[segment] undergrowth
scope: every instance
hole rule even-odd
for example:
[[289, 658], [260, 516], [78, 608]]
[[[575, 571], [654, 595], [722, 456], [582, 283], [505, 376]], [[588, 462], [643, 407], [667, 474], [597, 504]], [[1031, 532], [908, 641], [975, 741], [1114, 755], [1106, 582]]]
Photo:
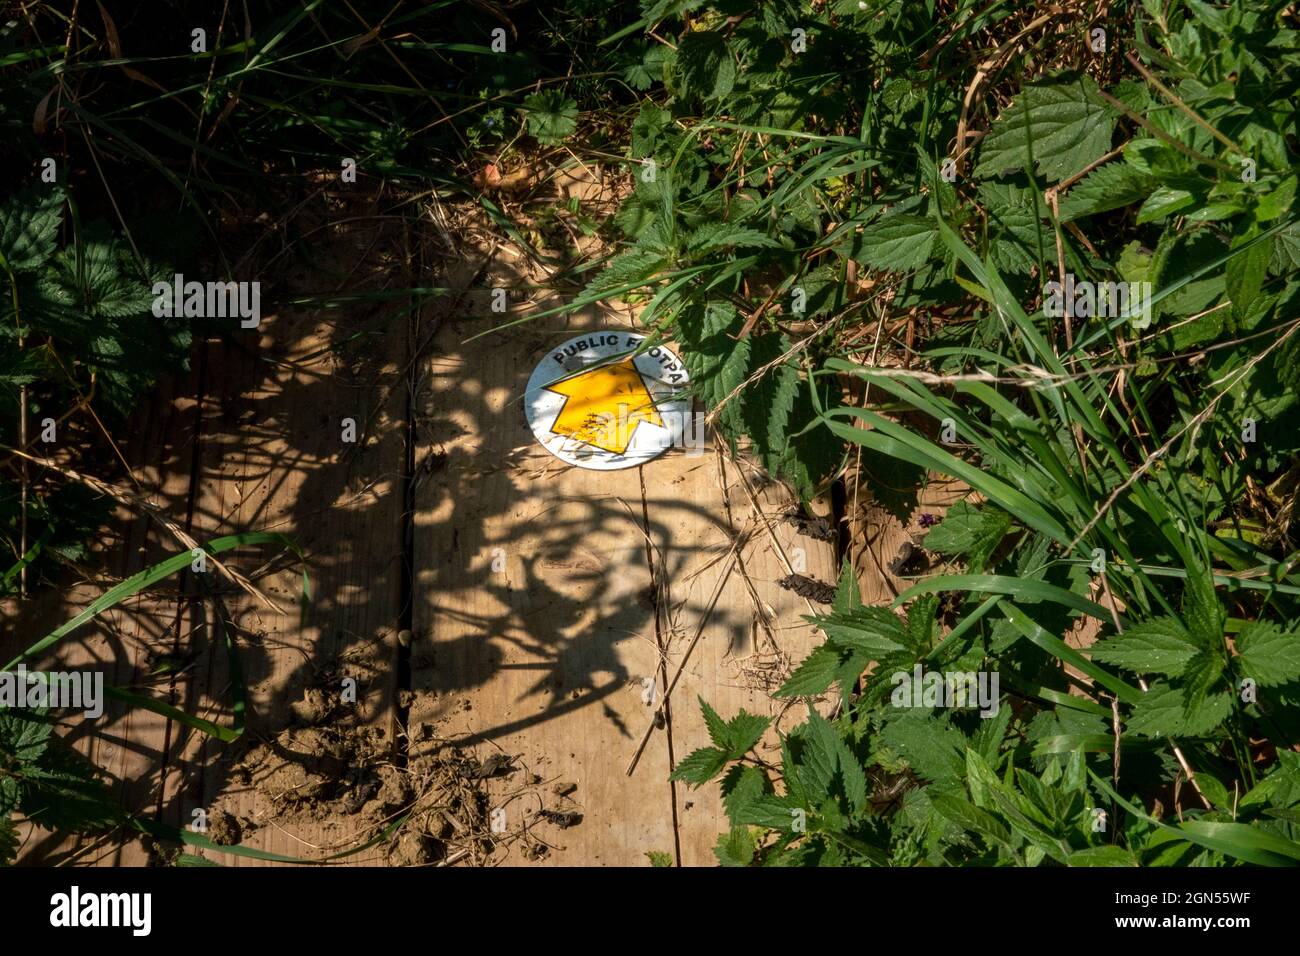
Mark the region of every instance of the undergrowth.
[[[826, 641], [797, 667], [779, 695], [823, 700], [781, 743], [779, 767], [760, 756], [765, 719], [705, 711], [714, 744], [683, 759], [673, 777], [697, 786], [718, 780], [732, 825], [715, 851], [724, 864], [1214, 865], [1300, 861], [1295, 823], [1300, 800], [1300, 639], [1293, 513], [1297, 482], [1298, 316], [1294, 11], [1276, 2], [1122, 4], [1098, 20], [1079, 4], [1047, 11], [956, 2], [933, 10], [918, 4], [649, 4], [644, 25], [660, 42], [645, 61], [662, 85], [638, 109], [629, 138], [635, 189], [616, 217], [627, 243], [588, 289], [642, 297], [645, 319], [680, 341], [703, 398], [727, 433], [808, 498], [846, 471], [905, 519], [916, 499], [897, 490], [944, 475], [970, 491], [923, 540], [946, 566], [903, 592], [893, 609], [861, 606], [848, 564], [832, 613], [814, 619]], [[941, 681], [950, 674], [1000, 678], [1001, 704], [981, 711], [943, 697]]]
[[[85, 439], [87, 464], [112, 479], [117, 465], [99, 419], [121, 419], [163, 372], [181, 372], [191, 330], [146, 316], [150, 281], [199, 262], [228, 279], [246, 278], [252, 263], [226, 256], [222, 223], [280, 207], [294, 179], [352, 157], [365, 175], [475, 203], [527, 253], [559, 264], [575, 293], [566, 310], [615, 296], [639, 305], [642, 321], [681, 348], [700, 399], [725, 438], [809, 500], [842, 481], [909, 522], [921, 485], [942, 476], [969, 489], [921, 543], [944, 561], [887, 607], [863, 607], [848, 561], [831, 612], [815, 618], [825, 642], [792, 672], [780, 695], [807, 702], [805, 722], [781, 738], [779, 766], [761, 748], [767, 718], [704, 710], [713, 742], [677, 764], [676, 780], [721, 788], [731, 827], [718, 840], [718, 860], [733, 865], [1219, 865], [1300, 861], [1300, 670], [1294, 506], [1300, 479], [1297, 181], [1297, 32], [1294, 6], [1264, 0], [1031, 5], [963, 0], [648, 0], [620, 11], [586, 0], [539, 4], [338, 5], [306, 0], [249, 24], [169, 2], [147, 13], [120, 5], [39, 4], [0, 31], [2, 153], [31, 173], [0, 211], [0, 391], [2, 595], [58, 584], [103, 518], [102, 499], [15, 454], [47, 417]], [[62, 778], [44, 715], [0, 722], [0, 860], [13, 854], [12, 811], [38, 812], [50, 785], [78, 790], [94, 771]], [[512, 195], [506, 185], [575, 161], [621, 168], [629, 188], [611, 222]], [[898, 693], [915, 671], [999, 678], [995, 707], [949, 707]], [[602, 233], [613, 251], [601, 261], [573, 259], [568, 230]], [[207, 50], [190, 52], [179, 39], [206, 25]], [[58, 158], [55, 181], [39, 180], [47, 156]], [[89, 810], [75, 827], [105, 824]]]

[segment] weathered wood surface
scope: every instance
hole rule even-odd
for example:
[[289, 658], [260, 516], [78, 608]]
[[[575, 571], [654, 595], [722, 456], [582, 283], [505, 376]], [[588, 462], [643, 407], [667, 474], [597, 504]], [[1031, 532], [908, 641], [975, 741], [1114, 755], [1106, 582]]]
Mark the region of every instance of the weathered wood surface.
[[[419, 399], [419, 461], [431, 463], [416, 496], [412, 753], [433, 755], [451, 748], [515, 757], [520, 772], [488, 781], [493, 804], [506, 808], [503, 863], [531, 863], [522, 848], [535, 839], [548, 846], [542, 861], [573, 865], [646, 865], [648, 852], [664, 853], [686, 866], [715, 863], [711, 849], [725, 824], [716, 785], [694, 790], [668, 780], [675, 762], [709, 741], [696, 699], [701, 696], [727, 717], [741, 709], [779, 715], [785, 707], [767, 696], [816, 643], [805, 602], [776, 583], [789, 572], [775, 552], [774, 538], [808, 575], [834, 582], [834, 546], [800, 536], [779, 518], [790, 499], [770, 484], [756, 492], [774, 530], [758, 519], [737, 468], [709, 446], [696, 455], [678, 448], [639, 468], [607, 473], [568, 467], [534, 442], [521, 402], [528, 375], [550, 347], [588, 328], [633, 329], [626, 313], [610, 310], [537, 320], [466, 342], [491, 325], [488, 290], [536, 284], [528, 267], [501, 250], [459, 313], [442, 316]], [[663, 728], [655, 730], [631, 777], [624, 770], [702, 619], [705, 629], [671, 698]], [[561, 828], [547, 813], [581, 813], [581, 823]], [[511, 320], [554, 303], [544, 301], [515, 307]], [[735, 534], [745, 538], [740, 563], [728, 561]], [[708, 603], [723, 573], [730, 575], [711, 611]]]
[[[246, 820], [244, 843], [271, 852], [309, 859], [354, 842], [365, 824], [361, 819], [284, 820], [258, 791], [258, 771], [249, 780], [232, 773], [232, 763], [245, 747], [273, 740], [284, 728], [299, 724], [307, 688], [338, 696], [343, 677], [356, 679], [359, 693], [347, 723], [393, 739], [400, 562], [402, 548], [406, 318], [390, 309], [364, 304], [332, 311], [298, 310], [263, 316], [259, 330], [209, 342], [196, 352], [194, 375], [159, 393], [115, 436], [139, 484], [138, 492], [200, 542], [235, 532], [273, 530], [291, 537], [307, 554], [312, 596], [306, 626], [299, 621], [302, 564], [272, 548], [250, 548], [222, 556], [286, 611], [278, 614], [216, 572], [180, 575], [115, 608], [60, 644], [42, 666], [103, 668], [108, 682], [160, 698], [194, 715], [230, 726], [234, 687], [222, 638], [222, 619], [231, 627], [247, 688], [247, 728], [244, 742], [225, 744], [151, 712], [111, 702], [101, 721], [70, 721], [69, 740], [109, 774], [115, 794], [131, 812], [175, 826], [189, 826], [196, 810], [228, 812]], [[181, 548], [170, 536], [145, 518], [126, 519], [124, 536], [103, 548], [110, 558], [104, 579], [75, 589], [61, 607], [24, 610], [47, 627], [75, 613], [113, 583]], [[84, 840], [38, 831], [23, 849], [22, 861], [143, 865], [150, 857], [140, 838]], [[317, 258], [275, 277], [282, 292], [345, 291], [376, 277], [345, 268], [372, 239], [340, 229], [333, 238], [334, 259]], [[356, 443], [342, 442], [344, 418], [356, 420]], [[281, 749], [276, 756], [285, 764], [312, 758]], [[227, 866], [257, 862], [220, 855]], [[376, 862], [373, 852], [348, 862]], [[345, 263], [333, 275], [326, 262]]]
[[[172, 651], [178, 631], [186, 626], [180, 587], [174, 579], [151, 593], [138, 595], [115, 607], [27, 665], [46, 670], [87, 670], [103, 672], [105, 684], [165, 696], [172, 678], [149, 677], [159, 659]], [[124, 806], [143, 814], [155, 814], [160, 807], [170, 721], [159, 715], [109, 699], [100, 718], [84, 719], [78, 714], [61, 715], [59, 733], [80, 753], [103, 770], [112, 795]], [[195, 404], [189, 393], [193, 382], [183, 378], [173, 386], [165, 387], [133, 417], [132, 428], [114, 437], [136, 478], [131, 490], [160, 507], [165, 513], [182, 516], [189, 489], [189, 462], [194, 442]], [[15, 625], [2, 643], [5, 661], [98, 597], [105, 589], [178, 549], [174, 541], [151, 521], [118, 508], [112, 535], [102, 544], [103, 572], [61, 594], [48, 589], [36, 603], [13, 605], [4, 616]], [[141, 837], [119, 832], [102, 837], [83, 837], [27, 826], [19, 859], [26, 864], [145, 865], [150, 857]]]
[[[285, 732], [311, 724], [310, 700], [336, 700], [343, 677], [357, 680], [359, 701], [345, 719], [349, 730], [387, 741], [393, 762], [416, 768], [449, 753], [510, 756], [516, 771], [481, 781], [492, 809], [503, 809], [493, 851], [463, 860], [491, 864], [646, 865], [652, 851], [684, 865], [713, 864], [712, 846], [726, 825], [716, 785], [695, 789], [668, 780], [675, 763], [708, 740], [697, 697], [728, 718], [743, 708], [787, 730], [801, 715], [769, 695], [819, 640], [803, 616], [820, 609], [777, 583], [793, 570], [829, 584], [837, 578], [834, 544], [804, 536], [781, 517], [794, 503], [786, 491], [708, 445], [695, 454], [677, 448], [643, 467], [603, 473], [564, 466], [533, 440], [521, 403], [528, 374], [549, 347], [585, 328], [636, 328], [626, 307], [539, 320], [466, 342], [493, 322], [488, 306], [491, 287], [512, 289], [512, 319], [560, 302], [537, 292], [548, 276], [489, 240], [470, 248], [442, 283], [461, 291], [413, 320], [376, 305], [266, 314], [259, 332], [205, 345], [190, 385], [156, 398], [121, 437], [144, 494], [200, 541], [237, 531], [276, 530], [296, 540], [307, 553], [313, 600], [306, 626], [297, 619], [301, 566], [270, 549], [246, 549], [228, 559], [287, 612], [278, 615], [219, 575], [187, 575], [110, 613], [61, 647], [65, 667], [99, 661], [113, 682], [157, 694], [190, 713], [229, 725], [232, 719], [232, 679], [221, 638], [223, 621], [231, 625], [248, 689], [246, 742], [226, 745], [145, 711], [115, 709], [98, 724], [73, 726], [72, 739], [111, 774], [125, 806], [178, 827], [190, 824], [195, 810], [222, 811], [243, 820], [244, 844], [287, 856], [321, 858], [373, 832], [374, 820], [363, 815], [287, 816], [263, 787], [270, 775], [313, 758], [283, 745]], [[143, 864], [149, 855], [140, 840], [80, 844], [50, 838], [27, 847], [26, 860]], [[122, 577], [178, 548], [139, 518], [111, 571]], [[354, 267], [323, 277], [319, 259], [281, 277], [286, 291], [365, 288]], [[682, 673], [665, 714], [631, 775], [625, 769], [679, 665]], [[402, 691], [397, 634], [408, 612], [410, 692]], [[402, 607], [402, 549], [412, 563], [410, 607]], [[70, 614], [103, 590], [98, 581], [73, 593]], [[180, 672], [144, 681], [161, 657], [172, 657]], [[355, 446], [340, 440], [344, 417], [358, 425]], [[379, 845], [347, 862], [382, 862]], [[251, 746], [266, 762], [250, 767], [240, 756]], [[223, 864], [256, 865], [256, 861], [220, 855]]]

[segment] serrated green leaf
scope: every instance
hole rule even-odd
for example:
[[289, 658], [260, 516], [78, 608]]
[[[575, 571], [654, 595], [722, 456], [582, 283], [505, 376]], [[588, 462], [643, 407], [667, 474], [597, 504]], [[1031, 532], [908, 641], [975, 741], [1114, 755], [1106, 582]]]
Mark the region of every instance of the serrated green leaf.
[[814, 616], [809, 619], [840, 647], [857, 649], [869, 654], [882, 656], [903, 650], [907, 647], [909, 638], [904, 622], [894, 613], [884, 608], [862, 607], [855, 611], [824, 616]]
[[727, 724], [707, 702], [703, 697], [697, 697], [701, 709], [702, 715], [712, 743], [717, 747], [725, 750], [729, 748], [729, 730]]
[[743, 709], [726, 724], [727, 741], [726, 746], [730, 759], [739, 759], [755, 746], [762, 737], [771, 722], [771, 717], [749, 714]]
[[1188, 631], [1193, 641], [1202, 648], [1215, 648], [1222, 645], [1224, 613], [1215, 591], [1213, 582], [1209, 573], [1199, 569], [1189, 570], [1184, 583], [1183, 610]]
[[1245, 674], [1263, 686], [1275, 686], [1300, 679], [1300, 634], [1295, 631], [1286, 631], [1275, 625], [1267, 622], [1255, 621], [1247, 625], [1238, 635], [1236, 645], [1240, 663]]
[[1095, 660], [1120, 666], [1136, 673], [1157, 673], [1172, 677], [1180, 676], [1190, 660], [1198, 653], [1199, 649], [1180, 622], [1171, 617], [1163, 617], [1131, 626], [1121, 634], [1104, 639], [1089, 648], [1089, 654]]
[[833, 645], [823, 644], [813, 650], [794, 670], [775, 695], [776, 697], [816, 696], [826, 691], [835, 679], [842, 662], [841, 654]]
[[1116, 162], [1106, 164], [1088, 174], [1084, 179], [1072, 186], [1059, 205], [1061, 222], [1068, 222], [1127, 206], [1145, 199], [1156, 186], [1156, 180], [1127, 163]]
[[1036, 170], [1050, 182], [1066, 179], [1101, 157], [1110, 147], [1115, 117], [1098, 95], [1096, 84], [1088, 76], [1050, 80], [1026, 86], [1012, 104], [995, 119], [980, 148], [980, 162], [974, 174], [985, 177], [1023, 169], [1029, 161], [1031, 148]]
[[934, 253], [938, 237], [935, 221], [924, 217], [906, 214], [889, 215], [866, 226], [859, 237], [854, 258], [873, 269], [902, 272], [919, 269], [929, 261]]
[[728, 761], [727, 752], [714, 746], [696, 750], [678, 762], [669, 779], [683, 781], [698, 787], [709, 781], [723, 769]]
[[864, 769], [842, 736], [837, 736], [836, 756], [845, 795], [853, 812], [860, 812], [866, 806], [868, 785]]
[[965, 737], [944, 718], [937, 718], [922, 710], [913, 710], [887, 723], [881, 732], [881, 740], [908, 763], [918, 775], [928, 780], [939, 782], [960, 777], [963, 771], [962, 753], [965, 743]]
[[967, 556], [970, 571], [975, 572], [982, 569], [1011, 527], [1011, 518], [1005, 511], [988, 504], [978, 508], [965, 501], [959, 501], [950, 508], [942, 521], [927, 533], [924, 544], [927, 549], [954, 556]]
[[801, 756], [801, 766], [805, 787], [820, 800], [830, 793], [838, 762], [837, 753], [838, 738], [832, 726], [810, 706], [807, 722], [804, 726], [804, 750]]
[[729, 247], [748, 248], [780, 248], [778, 242], [759, 230], [724, 222], [704, 224], [689, 236], [686, 243], [687, 252], [696, 254]]
[[[1225, 288], [1232, 305], [1233, 316], [1240, 321], [1248, 316], [1255, 302], [1259, 298], [1273, 248], [1268, 242], [1258, 242], [1233, 255], [1227, 264], [1225, 274]], [[1234, 241], [1234, 248], [1250, 240], [1253, 236], [1249, 232]]]
[[[50, 742], [53, 726], [52, 719], [36, 712], [5, 708], [0, 710], [0, 754], [22, 764], [31, 764], [36, 762], [46, 750]], [[16, 680], [23, 679], [11, 673], [5, 675], [5, 679]]]
[[20, 843], [18, 829], [6, 812], [0, 815], [0, 867], [6, 867], [12, 865], [16, 859]]
[[1188, 697], [1183, 688], [1159, 682], [1151, 685], [1148, 691], [1134, 705], [1132, 714], [1124, 724], [1129, 732], [1158, 737], [1198, 736], [1209, 733], [1225, 720], [1231, 711], [1232, 699], [1228, 693], [1223, 692], [1203, 697]]
[[736, 77], [736, 66], [723, 35], [716, 31], [695, 31], [687, 34], [680, 42], [677, 51], [677, 64], [681, 71], [687, 93], [708, 100], [720, 99], [731, 93]]
[[53, 253], [57, 231], [61, 222], [64, 197], [61, 188], [27, 189], [0, 205], [0, 261], [12, 272], [30, 271], [40, 268]]
[[752, 837], [747, 827], [736, 827], [721, 835], [713, 851], [721, 866], [736, 867], [749, 866], [753, 862], [755, 847]]

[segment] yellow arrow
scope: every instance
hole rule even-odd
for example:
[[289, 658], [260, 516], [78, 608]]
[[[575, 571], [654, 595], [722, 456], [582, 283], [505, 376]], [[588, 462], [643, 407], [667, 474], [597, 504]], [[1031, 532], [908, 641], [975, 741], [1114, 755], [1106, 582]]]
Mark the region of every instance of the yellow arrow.
[[622, 362], [591, 369], [545, 387], [549, 390], [566, 397], [566, 402], [551, 427], [552, 432], [620, 455], [625, 454], [638, 424], [643, 421], [656, 426], [664, 427], [653, 400], [633, 360], [630, 356]]

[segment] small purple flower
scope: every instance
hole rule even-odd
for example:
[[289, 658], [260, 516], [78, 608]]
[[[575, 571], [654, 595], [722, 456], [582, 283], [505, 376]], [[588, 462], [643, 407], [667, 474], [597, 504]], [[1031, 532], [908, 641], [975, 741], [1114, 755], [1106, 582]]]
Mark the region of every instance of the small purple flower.
[[939, 519], [934, 515], [930, 513], [922, 513], [919, 517], [919, 525], [924, 528], [928, 528], [938, 523]]
[[492, 127], [496, 124], [494, 118], [488, 117], [486, 120], [486, 124], [488, 127]]

